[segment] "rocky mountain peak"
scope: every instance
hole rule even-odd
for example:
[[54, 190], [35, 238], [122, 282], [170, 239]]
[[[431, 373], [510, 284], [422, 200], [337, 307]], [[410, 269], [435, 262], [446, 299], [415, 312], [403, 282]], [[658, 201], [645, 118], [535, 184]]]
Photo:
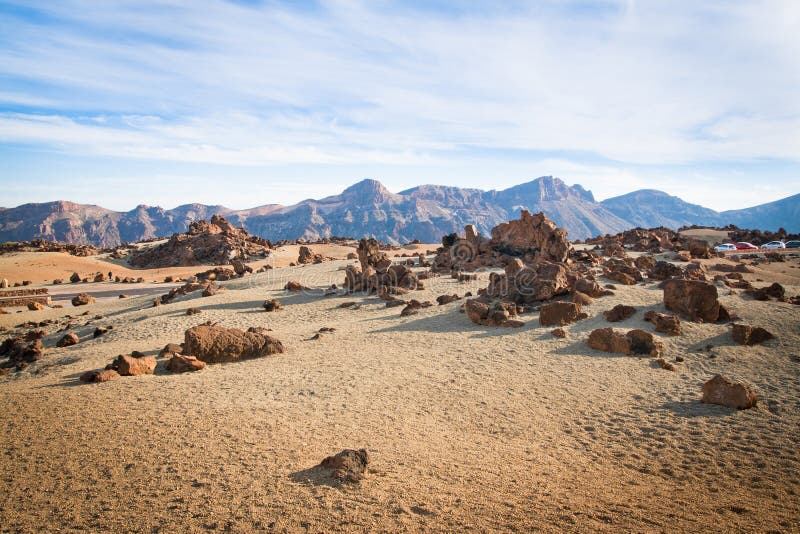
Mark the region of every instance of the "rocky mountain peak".
[[360, 204], [380, 204], [397, 196], [392, 193], [379, 181], [372, 179], [365, 179], [351, 186], [344, 190], [341, 196], [346, 199], [354, 201]]

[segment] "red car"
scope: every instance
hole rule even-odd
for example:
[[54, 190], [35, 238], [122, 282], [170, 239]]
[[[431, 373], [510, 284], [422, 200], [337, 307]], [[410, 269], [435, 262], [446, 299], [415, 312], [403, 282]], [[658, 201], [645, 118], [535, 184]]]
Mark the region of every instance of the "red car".
[[748, 242], [736, 242], [735, 246], [737, 250], [758, 250], [758, 247]]

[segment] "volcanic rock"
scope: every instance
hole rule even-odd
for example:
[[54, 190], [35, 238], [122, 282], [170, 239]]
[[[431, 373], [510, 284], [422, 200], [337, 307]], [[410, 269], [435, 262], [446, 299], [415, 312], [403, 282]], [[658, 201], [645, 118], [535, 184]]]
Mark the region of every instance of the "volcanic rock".
[[179, 354], [174, 354], [164, 367], [169, 371], [176, 373], [191, 372], [203, 369], [207, 364], [193, 356], [187, 356]]
[[56, 344], [57, 347], [66, 347], [70, 346], [75, 345], [79, 343], [79, 339], [77, 335], [73, 333], [68, 333], [61, 338]]
[[81, 293], [74, 297], [71, 301], [72, 305], [77, 307], [78, 306], [87, 305], [95, 302], [95, 298], [91, 296], [86, 293]]
[[206, 324], [186, 329], [183, 353], [192, 355], [207, 363], [227, 362], [250, 358], [261, 357], [285, 352], [281, 341], [262, 333], [249, 331], [245, 332], [232, 328], [226, 328], [214, 325]]
[[339, 481], [356, 483], [359, 482], [364, 478], [369, 460], [369, 456], [366, 449], [354, 450], [350, 449], [346, 449], [335, 455], [327, 457], [319, 464], [319, 467], [332, 470], [331, 477]]
[[714, 285], [701, 281], [697, 281], [677, 279], [670, 279], [662, 283], [665, 307], [669, 310], [683, 315], [696, 322], [715, 322], [726, 317], [727, 313], [719, 303], [717, 289]]
[[531, 253], [534, 257], [555, 262], [565, 262], [570, 248], [566, 232], [549, 219], [542, 213], [532, 215], [526, 210], [521, 210], [520, 219], [500, 224], [492, 229], [490, 246], [500, 252], [513, 256], [521, 256]]
[[659, 313], [653, 310], [645, 312], [644, 320], [651, 322], [655, 326], [655, 331], [672, 335], [680, 335], [682, 331], [680, 320], [678, 316]]
[[634, 315], [636, 311], [634, 307], [622, 304], [618, 304], [611, 309], [603, 312], [603, 314], [608, 322], [618, 322], [626, 319]]
[[550, 302], [542, 305], [540, 312], [539, 321], [542, 326], [563, 326], [571, 323], [581, 318], [581, 309], [580, 305], [570, 302]]
[[726, 407], [740, 409], [746, 409], [754, 407], [757, 403], [758, 399], [757, 395], [752, 391], [751, 387], [743, 383], [734, 382], [720, 375], [716, 375], [711, 379], [702, 385], [702, 402], [721, 405]]
[[658, 356], [662, 349], [662, 344], [651, 334], [642, 330], [635, 329], [625, 333], [617, 331], [610, 327], [593, 330], [588, 339], [588, 346], [593, 349], [607, 352], [625, 354], [648, 354], [652, 356]]
[[88, 383], [96, 383], [105, 382], [118, 379], [120, 378], [120, 374], [114, 370], [93, 370], [87, 372], [80, 376], [80, 381]]
[[743, 345], [754, 345], [762, 343], [775, 337], [772, 333], [761, 327], [754, 327], [750, 325], [742, 324], [733, 324], [732, 333], [733, 340], [737, 343]]

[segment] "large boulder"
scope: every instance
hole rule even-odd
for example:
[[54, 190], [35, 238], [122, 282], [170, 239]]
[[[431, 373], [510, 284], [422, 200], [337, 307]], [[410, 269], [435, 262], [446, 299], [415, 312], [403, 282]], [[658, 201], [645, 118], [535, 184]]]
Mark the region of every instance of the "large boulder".
[[215, 325], [205, 324], [186, 329], [183, 350], [184, 355], [192, 355], [207, 363], [227, 362], [276, 354], [285, 352], [281, 341], [263, 333], [252, 331], [245, 332], [234, 328], [226, 328]]
[[738, 344], [750, 346], [762, 343], [775, 337], [772, 333], [761, 327], [755, 327], [745, 324], [733, 324], [732, 333], [733, 340]]
[[719, 303], [717, 289], [714, 285], [702, 281], [677, 279], [670, 279], [662, 283], [665, 307], [669, 310], [687, 317], [692, 321], [701, 322], [714, 322], [727, 318], [727, 313]]
[[542, 326], [564, 326], [574, 322], [587, 315], [581, 313], [581, 306], [573, 302], [550, 302], [542, 305], [540, 312], [539, 321]]
[[752, 408], [757, 404], [758, 398], [751, 388], [748, 384], [734, 382], [720, 375], [716, 375], [711, 379], [702, 385], [702, 402], [721, 405], [731, 408], [742, 409]]
[[513, 301], [518, 304], [532, 303], [539, 301], [549, 300], [556, 296], [569, 292], [570, 287], [567, 268], [565, 264], [542, 261], [516, 271], [512, 276], [492, 273], [489, 280], [489, 285], [486, 291], [487, 295], [494, 298]]
[[520, 256], [531, 254], [535, 257], [554, 262], [565, 262], [570, 248], [566, 231], [560, 228], [542, 213], [532, 215], [528, 210], [521, 210], [520, 219], [500, 224], [492, 229], [490, 246], [497, 251], [514, 256]]
[[662, 345], [652, 334], [638, 329], [628, 331], [623, 333], [610, 327], [593, 330], [588, 339], [588, 346], [593, 349], [611, 353], [628, 354], [648, 354], [652, 356], [657, 356], [661, 353]]
[[86, 293], [81, 293], [74, 297], [71, 301], [72, 305], [77, 307], [78, 306], [87, 305], [95, 302], [95, 298], [91, 296]]

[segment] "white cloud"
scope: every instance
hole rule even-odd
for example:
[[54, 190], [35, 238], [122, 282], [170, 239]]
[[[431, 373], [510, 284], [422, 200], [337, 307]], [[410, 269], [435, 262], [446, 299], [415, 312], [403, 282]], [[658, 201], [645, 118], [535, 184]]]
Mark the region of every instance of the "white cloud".
[[42, 88], [42, 95], [11, 89], [0, 94], [0, 100], [36, 108], [0, 115], [0, 140], [49, 146], [65, 152], [168, 161], [237, 165], [322, 164], [448, 165], [448, 161], [471, 157], [471, 148], [586, 153], [619, 163], [591, 167], [559, 155], [554, 169], [531, 169], [532, 173], [564, 173], [568, 180], [601, 183], [610, 191], [653, 179], [630, 167], [776, 159], [799, 163], [800, 149], [800, 4], [792, 0], [751, 2], [608, 1], [585, 13], [569, 2], [541, 2], [514, 9], [465, 9], [454, 15], [378, 2], [324, 2], [318, 9], [291, 9], [272, 3], [251, 7], [217, 1], [197, 2], [39, 2], [24, 2], [62, 22], [44, 25], [16, 20], [0, 43], [0, 75]]

